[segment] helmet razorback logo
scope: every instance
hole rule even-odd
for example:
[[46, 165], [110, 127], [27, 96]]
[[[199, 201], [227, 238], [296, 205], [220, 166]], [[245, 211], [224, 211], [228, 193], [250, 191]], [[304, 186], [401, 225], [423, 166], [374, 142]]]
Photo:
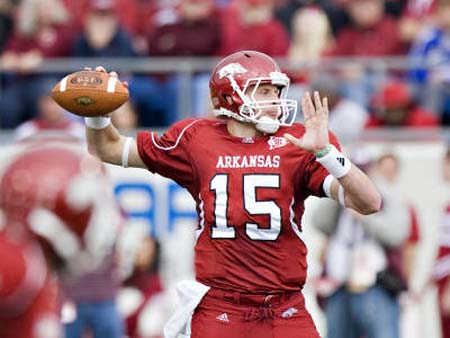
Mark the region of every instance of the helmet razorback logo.
[[237, 63], [231, 63], [227, 65], [219, 70], [219, 78], [221, 79], [230, 75], [233, 75], [237, 73], [246, 73], [247, 71], [241, 64]]

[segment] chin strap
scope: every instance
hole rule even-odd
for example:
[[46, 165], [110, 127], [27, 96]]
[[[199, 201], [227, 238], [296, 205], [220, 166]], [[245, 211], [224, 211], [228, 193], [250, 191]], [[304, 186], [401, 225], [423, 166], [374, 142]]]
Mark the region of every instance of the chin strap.
[[262, 132], [268, 134], [272, 134], [279, 130], [280, 124], [281, 123], [277, 120], [272, 119], [266, 116], [262, 116], [255, 125], [256, 129]]
[[213, 112], [215, 116], [225, 116], [230, 117], [242, 122], [252, 122], [236, 113], [221, 107], [220, 109], [214, 109]]
[[256, 129], [264, 133], [268, 134], [272, 134], [276, 132], [279, 128], [281, 124], [279, 120], [274, 120], [269, 117], [263, 116], [259, 119], [252, 119], [248, 118], [236, 113], [222, 107], [219, 109], [214, 109], [213, 112], [215, 116], [225, 116], [233, 118], [241, 122], [252, 123], [255, 125]]

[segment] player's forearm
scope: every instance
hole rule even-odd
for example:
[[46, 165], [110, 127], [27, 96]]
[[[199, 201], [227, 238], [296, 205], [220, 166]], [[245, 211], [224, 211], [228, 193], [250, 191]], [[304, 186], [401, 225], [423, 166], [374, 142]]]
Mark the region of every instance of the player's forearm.
[[331, 192], [333, 197], [337, 200], [339, 200], [339, 183], [344, 190], [345, 205], [362, 214], [369, 214], [374, 213], [380, 210], [382, 198], [372, 181], [358, 168], [353, 164], [347, 175], [340, 178], [333, 184]]
[[315, 153], [316, 159], [330, 174], [333, 179], [330, 188], [329, 179], [325, 179], [324, 184], [324, 190], [325, 194], [340, 202], [340, 204], [349, 207], [362, 214], [370, 214], [379, 211], [381, 206], [381, 195], [367, 175], [358, 168], [343, 154], [332, 144], [329, 144], [320, 151]]
[[125, 140], [125, 137], [121, 135], [115, 127], [110, 123], [106, 128], [100, 129], [94, 129], [86, 126], [86, 137], [87, 139], [89, 152], [105, 162], [113, 164], [120, 165], [122, 160], [122, 151]]

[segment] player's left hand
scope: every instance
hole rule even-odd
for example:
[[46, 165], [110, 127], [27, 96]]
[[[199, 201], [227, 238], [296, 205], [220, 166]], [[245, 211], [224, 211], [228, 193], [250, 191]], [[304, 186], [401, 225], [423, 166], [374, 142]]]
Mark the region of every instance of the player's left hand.
[[313, 99], [308, 91], [302, 98], [301, 104], [304, 118], [304, 122], [306, 130], [304, 135], [300, 138], [297, 138], [288, 133], [284, 134], [285, 138], [292, 143], [297, 146], [312, 153], [316, 153], [323, 149], [329, 143], [328, 124], [328, 119], [329, 111], [327, 98], [321, 99], [319, 93], [315, 90]]

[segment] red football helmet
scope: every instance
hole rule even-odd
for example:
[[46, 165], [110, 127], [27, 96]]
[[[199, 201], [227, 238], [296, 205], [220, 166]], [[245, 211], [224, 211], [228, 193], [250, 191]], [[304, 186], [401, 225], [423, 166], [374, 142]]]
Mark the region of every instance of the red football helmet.
[[8, 165], [0, 182], [0, 207], [3, 211], [7, 226], [15, 228], [8, 231], [17, 232], [20, 228], [38, 239], [49, 257], [54, 262], [63, 263], [64, 268], [73, 273], [87, 272], [101, 263], [105, 255], [111, 252], [121, 221], [121, 216], [103, 167], [101, 163], [93, 157], [67, 146], [36, 146], [24, 151]]
[[[265, 121], [260, 121], [259, 118], [263, 109], [276, 107], [280, 113], [274, 129], [269, 126], [269, 133], [275, 132], [279, 126], [291, 126], [295, 119], [297, 108], [297, 100], [286, 99], [290, 81], [286, 74], [281, 72], [280, 68], [272, 58], [265, 54], [254, 51], [242, 51], [230, 55], [221, 60], [212, 72], [210, 80], [210, 95], [216, 116], [228, 116], [241, 121], [255, 123], [256, 125], [270, 123]], [[273, 100], [267, 101], [255, 101], [254, 95], [261, 84], [271, 84], [277, 86], [280, 90], [279, 100], [275, 102]], [[250, 94], [246, 94], [247, 89], [253, 85], [255, 86]]]

